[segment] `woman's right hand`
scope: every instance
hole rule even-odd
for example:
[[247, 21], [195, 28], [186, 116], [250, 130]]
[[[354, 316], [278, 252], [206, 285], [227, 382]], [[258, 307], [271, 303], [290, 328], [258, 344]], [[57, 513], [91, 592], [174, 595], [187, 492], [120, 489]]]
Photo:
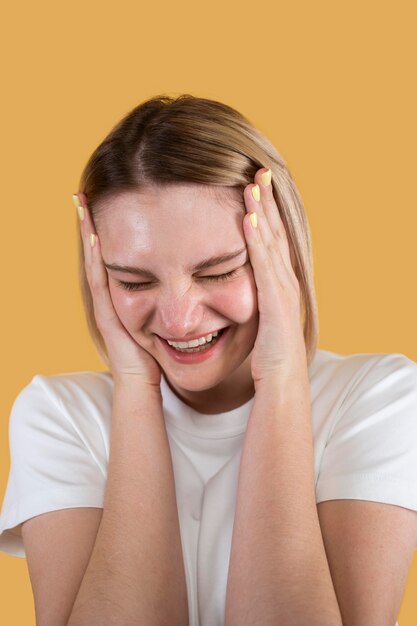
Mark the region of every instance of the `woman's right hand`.
[[[132, 338], [121, 322], [114, 308], [109, 289], [107, 273], [102, 257], [101, 247], [90, 212], [87, 206], [87, 200], [85, 194], [79, 193], [75, 196], [83, 209], [84, 220], [82, 219], [79, 210], [81, 232], [84, 252], [86, 274], [92, 296], [96, 323], [105, 343], [114, 382], [144, 385], [160, 388], [161, 370], [156, 360]], [[95, 243], [92, 248], [90, 241], [90, 235], [95, 235]]]

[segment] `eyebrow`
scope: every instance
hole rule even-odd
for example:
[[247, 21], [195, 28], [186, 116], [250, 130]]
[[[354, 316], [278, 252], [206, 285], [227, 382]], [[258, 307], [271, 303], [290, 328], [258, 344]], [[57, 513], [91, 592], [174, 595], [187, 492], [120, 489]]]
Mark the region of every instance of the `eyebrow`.
[[[223, 263], [231, 260], [239, 256], [248, 249], [244, 247], [236, 251], [219, 255], [213, 256], [202, 261], [190, 269], [194, 271], [200, 271]], [[104, 262], [105, 267], [110, 270], [125, 273], [136, 274], [140, 274], [148, 278], [155, 278], [155, 276], [149, 269], [137, 267], [135, 266], [121, 265], [113, 263], [108, 263]]]

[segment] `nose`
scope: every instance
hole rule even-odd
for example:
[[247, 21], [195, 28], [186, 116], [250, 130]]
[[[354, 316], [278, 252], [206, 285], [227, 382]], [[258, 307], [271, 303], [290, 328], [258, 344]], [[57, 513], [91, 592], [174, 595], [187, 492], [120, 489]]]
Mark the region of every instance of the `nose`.
[[189, 292], [174, 295], [172, 292], [164, 294], [161, 293], [157, 305], [157, 310], [159, 318], [158, 322], [158, 326], [161, 336], [168, 336], [181, 338], [199, 332], [203, 326], [204, 318], [205, 317], [204, 306], [199, 298], [191, 290]]

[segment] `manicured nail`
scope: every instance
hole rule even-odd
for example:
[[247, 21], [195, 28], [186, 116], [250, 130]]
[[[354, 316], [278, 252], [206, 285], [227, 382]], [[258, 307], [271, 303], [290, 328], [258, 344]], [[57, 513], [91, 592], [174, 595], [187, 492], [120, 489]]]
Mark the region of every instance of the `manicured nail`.
[[83, 221], [84, 219], [84, 208], [83, 208], [77, 195], [75, 193], [72, 197], [74, 203], [77, 209], [80, 220]]
[[269, 170], [261, 175], [261, 179], [264, 186], [269, 186], [271, 183], [272, 174], [271, 169], [267, 169]]
[[96, 235], [92, 233], [90, 235], [90, 243], [91, 247], [94, 247], [96, 239]]
[[253, 228], [257, 228], [257, 216], [256, 212], [252, 212], [251, 214], [250, 212], [250, 220], [253, 227]]
[[253, 197], [258, 203], [260, 200], [260, 192], [259, 185], [256, 184], [251, 190], [252, 192]]

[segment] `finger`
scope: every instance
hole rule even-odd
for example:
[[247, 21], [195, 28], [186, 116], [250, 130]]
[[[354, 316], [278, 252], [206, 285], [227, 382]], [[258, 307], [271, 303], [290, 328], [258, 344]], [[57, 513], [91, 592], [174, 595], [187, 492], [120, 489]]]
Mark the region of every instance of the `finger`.
[[[285, 227], [282, 221], [278, 207], [273, 194], [273, 188], [271, 182], [268, 184], [264, 183], [262, 176], [271, 170], [264, 168], [259, 169], [254, 176], [255, 183], [259, 185], [261, 201], [262, 203], [264, 212], [270, 225], [271, 230], [274, 235], [287, 241], [287, 236]], [[271, 180], [272, 178], [272, 171], [271, 173]]]
[[263, 212], [266, 217], [269, 224], [272, 235], [275, 238], [279, 245], [283, 260], [290, 274], [293, 272], [293, 268], [288, 239], [285, 227], [282, 221], [278, 207], [273, 194], [273, 188], [270, 182], [268, 185], [261, 177], [269, 171], [267, 168], [262, 168], [255, 173], [255, 183], [259, 185], [260, 193], [260, 201], [262, 206]]
[[245, 203], [246, 207], [249, 212], [256, 212], [258, 225], [259, 236], [259, 240], [263, 245], [263, 254], [267, 254], [270, 258], [271, 264], [271, 269], [282, 284], [287, 284], [291, 279], [290, 274], [291, 268], [287, 266], [291, 262], [285, 258], [285, 251], [282, 251], [282, 245], [280, 239], [274, 236], [272, 232], [267, 218], [264, 212], [261, 200], [257, 201], [253, 196], [252, 191], [257, 185], [251, 184], [245, 188], [244, 193]]
[[253, 269], [258, 295], [258, 308], [260, 315], [269, 320], [285, 320], [292, 317], [295, 313], [299, 316], [299, 292], [297, 278], [295, 285], [286, 278], [284, 283], [276, 273], [276, 264], [266, 249], [259, 228], [253, 226], [250, 219], [255, 214], [247, 213], [244, 217], [243, 228], [246, 239], [251, 265]]
[[243, 228], [247, 244], [249, 256], [255, 279], [257, 289], [261, 297], [258, 296], [258, 308], [261, 313], [272, 313], [274, 312], [265, 310], [265, 306], [268, 307], [268, 303], [277, 301], [281, 302], [280, 294], [283, 292], [282, 282], [278, 280], [275, 271], [274, 262], [271, 257], [266, 251], [259, 227], [259, 218], [255, 228], [252, 224], [250, 219], [254, 217], [254, 213], [248, 211], [243, 220]]
[[80, 205], [83, 209], [79, 214], [85, 261], [85, 270], [93, 301], [95, 318], [98, 326], [100, 330], [104, 330], [115, 323], [119, 326], [119, 321], [112, 302], [109, 290], [107, 272], [105, 268], [101, 253], [101, 247], [90, 212], [87, 205], [85, 195], [78, 193]]

